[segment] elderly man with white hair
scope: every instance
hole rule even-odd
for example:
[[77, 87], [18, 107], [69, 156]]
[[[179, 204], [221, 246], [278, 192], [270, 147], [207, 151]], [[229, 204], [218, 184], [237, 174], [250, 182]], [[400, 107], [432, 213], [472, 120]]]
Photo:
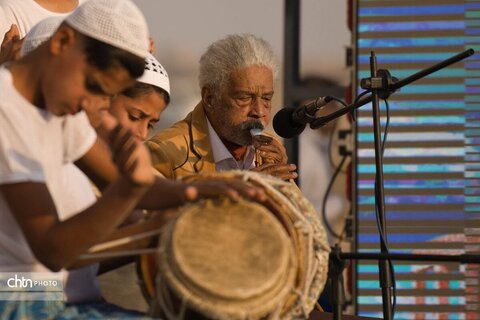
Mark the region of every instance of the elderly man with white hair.
[[154, 167], [167, 178], [176, 178], [201, 173], [229, 170], [253, 170], [273, 175], [285, 180], [297, 178], [296, 165], [288, 164], [285, 149], [281, 143], [268, 134], [259, 133], [270, 121], [275, 78], [277, 73], [277, 64], [271, 47], [265, 40], [250, 34], [228, 36], [211, 44], [200, 60], [200, 69], [199, 82], [201, 90], [201, 100], [190, 114], [183, 120], [159, 133], [146, 143], [151, 153]]

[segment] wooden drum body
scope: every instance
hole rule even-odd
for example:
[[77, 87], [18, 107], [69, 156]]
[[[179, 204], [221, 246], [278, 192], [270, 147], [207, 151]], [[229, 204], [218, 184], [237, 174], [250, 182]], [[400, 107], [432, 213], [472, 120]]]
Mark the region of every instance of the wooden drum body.
[[[213, 199], [203, 200], [181, 207], [179, 215], [168, 224], [161, 236], [156, 261], [147, 256], [142, 257], [139, 266], [145, 290], [152, 304], [152, 310], [162, 310], [160, 314], [168, 319], [191, 318], [192, 313], [211, 319], [279, 319], [308, 318], [326, 282], [329, 248], [325, 232], [313, 207], [294, 184], [253, 172], [231, 171], [220, 173], [190, 177], [188, 181], [204, 179], [241, 179], [265, 190], [269, 200], [262, 204], [243, 199], [234, 202], [228, 199]], [[151, 270], [157, 264], [158, 271]]]

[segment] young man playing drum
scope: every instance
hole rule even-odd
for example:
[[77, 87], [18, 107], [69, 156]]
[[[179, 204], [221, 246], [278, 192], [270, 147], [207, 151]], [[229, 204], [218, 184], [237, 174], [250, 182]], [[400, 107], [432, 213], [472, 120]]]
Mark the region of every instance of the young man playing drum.
[[[112, 129], [110, 137], [111, 150], [107, 151], [97, 138], [84, 113], [80, 112], [86, 105], [93, 106], [109, 97], [122, 91], [129, 86], [142, 74], [148, 50], [148, 29], [143, 16], [130, 0], [97, 0], [84, 2], [58, 29], [51, 39], [24, 57], [0, 68], [0, 127], [3, 132], [0, 136], [0, 239], [0, 272], [42, 272], [54, 274], [58, 271], [62, 274], [75, 265], [79, 257], [95, 244], [104, 241], [115, 233], [117, 228], [137, 205], [157, 209], [178, 205], [201, 196], [224, 194], [235, 197], [239, 193], [255, 195], [257, 191], [246, 191], [249, 186], [236, 183], [234, 190], [229, 184], [212, 182], [208, 185], [189, 185], [158, 180], [154, 176], [147, 150], [133, 136], [131, 132], [112, 121], [104, 125]], [[60, 221], [57, 210], [63, 201], [68, 201], [59, 185], [62, 165], [72, 161], [78, 161], [108, 187], [96, 203], [66, 220]], [[64, 301], [13, 300], [0, 302], [1, 317], [40, 318], [69, 318], [117, 316], [119, 311], [100, 301], [79, 305], [68, 304]]]

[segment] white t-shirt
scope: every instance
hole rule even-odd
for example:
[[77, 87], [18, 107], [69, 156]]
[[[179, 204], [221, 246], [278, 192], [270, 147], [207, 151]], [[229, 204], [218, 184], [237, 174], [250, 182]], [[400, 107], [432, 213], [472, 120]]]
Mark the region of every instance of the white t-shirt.
[[[54, 184], [60, 188], [55, 194], [60, 194], [68, 201], [56, 201], [57, 208], [59, 219], [63, 221], [86, 209], [91, 205], [96, 202], [96, 197], [93, 191], [90, 181], [86, 175], [72, 163], [68, 163], [63, 166], [59, 183]], [[101, 298], [101, 294], [100, 285], [97, 280], [98, 264], [94, 264], [85, 267], [73, 270], [69, 270], [66, 279], [64, 290], [67, 301], [71, 303], [84, 302], [97, 300]]]
[[[82, 112], [73, 116], [57, 117], [45, 110], [41, 110], [30, 103], [14, 89], [10, 71], [4, 67], [0, 67], [0, 127], [2, 131], [0, 138], [0, 184], [8, 184], [27, 181], [38, 182], [45, 182], [55, 203], [61, 220], [73, 214], [65, 203], [72, 194], [72, 189], [68, 189], [66, 185], [75, 188], [74, 181], [69, 181], [64, 168], [85, 154], [92, 146], [96, 139], [96, 133], [89, 123], [86, 115]], [[0, 194], [0, 249], [0, 271], [14, 271], [19, 272], [40, 271], [48, 270], [36, 260], [20, 228], [2, 194]], [[77, 209], [92, 204], [87, 202], [88, 193], [84, 193], [77, 205]]]
[[[38, 3], [33, 0], [0, 0], [0, 37], [3, 41], [4, 34], [10, 29], [11, 24], [16, 24], [19, 28], [21, 38], [23, 38], [26, 34], [35, 24], [48, 17], [58, 16], [59, 17], [65, 17], [70, 13], [56, 13], [48, 10], [39, 5]], [[82, 4], [85, 0], [79, 0], [79, 4]]]

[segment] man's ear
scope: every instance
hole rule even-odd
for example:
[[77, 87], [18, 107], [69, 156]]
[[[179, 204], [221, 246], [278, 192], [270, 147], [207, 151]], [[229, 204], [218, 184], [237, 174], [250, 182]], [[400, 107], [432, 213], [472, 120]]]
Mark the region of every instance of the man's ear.
[[201, 91], [202, 101], [205, 107], [208, 108], [212, 108], [213, 106], [213, 97], [212, 90], [208, 87], [204, 86]]
[[50, 41], [50, 51], [53, 55], [57, 55], [61, 53], [70, 47], [73, 46], [78, 39], [76, 32], [70, 27], [65, 25], [61, 25], [57, 31], [55, 32]]

